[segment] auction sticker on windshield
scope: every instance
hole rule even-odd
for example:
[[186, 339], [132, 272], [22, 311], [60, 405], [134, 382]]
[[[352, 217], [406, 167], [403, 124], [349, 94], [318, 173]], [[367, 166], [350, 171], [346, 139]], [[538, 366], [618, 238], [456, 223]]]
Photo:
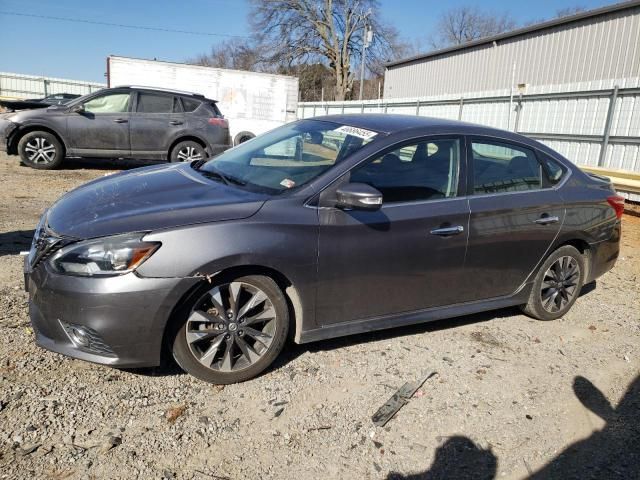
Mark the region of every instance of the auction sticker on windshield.
[[367, 140], [372, 138], [377, 135], [377, 132], [372, 131], [361, 128], [356, 127], [347, 125], [343, 125], [334, 131], [357, 137]]

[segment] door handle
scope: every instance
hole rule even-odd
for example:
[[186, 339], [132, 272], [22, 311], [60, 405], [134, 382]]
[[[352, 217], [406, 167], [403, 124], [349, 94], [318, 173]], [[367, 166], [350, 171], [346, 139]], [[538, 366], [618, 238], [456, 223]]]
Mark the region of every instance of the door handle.
[[169, 122], [171, 126], [172, 125], [181, 125], [184, 123], [181, 121], [174, 120]]
[[457, 226], [437, 228], [430, 231], [431, 235], [447, 236], [456, 235], [461, 233], [464, 231], [464, 227], [461, 225], [457, 225]]
[[127, 123], [128, 121], [127, 119], [123, 118], [118, 118], [114, 120], [112, 120], [116, 123]]
[[545, 225], [559, 222], [559, 217], [555, 216], [550, 216], [546, 215], [548, 216], [543, 216], [535, 221], [535, 223], [541, 225]]

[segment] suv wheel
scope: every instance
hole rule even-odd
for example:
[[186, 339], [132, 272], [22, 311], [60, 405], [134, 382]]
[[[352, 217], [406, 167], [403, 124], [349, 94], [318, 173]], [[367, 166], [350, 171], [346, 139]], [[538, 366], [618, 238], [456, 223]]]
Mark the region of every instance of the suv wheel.
[[230, 384], [251, 379], [263, 371], [272, 363], [282, 350], [287, 337], [289, 322], [287, 303], [282, 292], [272, 279], [264, 276], [246, 276], [217, 284], [200, 295], [192, 305], [185, 320], [174, 337], [172, 349], [175, 360], [189, 374], [208, 382], [218, 384]]
[[18, 152], [24, 164], [33, 168], [46, 170], [58, 167], [62, 162], [64, 158], [64, 150], [62, 145], [54, 135], [45, 131], [33, 131], [24, 135], [20, 140], [18, 144]]
[[539, 269], [527, 304], [522, 307], [525, 314], [541, 320], [551, 320], [559, 318], [566, 314], [575, 302], [583, 285], [585, 277], [585, 258], [577, 249], [571, 246], [563, 246], [551, 254]]
[[170, 162], [189, 162], [206, 159], [207, 155], [205, 149], [199, 143], [192, 141], [182, 141], [173, 148], [170, 154]]

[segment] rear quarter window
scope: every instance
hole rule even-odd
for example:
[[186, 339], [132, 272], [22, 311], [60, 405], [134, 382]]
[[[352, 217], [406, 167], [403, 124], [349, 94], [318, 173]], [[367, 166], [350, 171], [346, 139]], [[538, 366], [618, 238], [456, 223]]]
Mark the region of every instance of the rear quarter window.
[[200, 106], [201, 102], [193, 99], [191, 98], [182, 97], [182, 101], [183, 107], [185, 112], [192, 112], [194, 111]]
[[538, 156], [542, 164], [548, 179], [549, 185], [555, 185], [561, 181], [564, 177], [566, 172], [566, 168], [558, 162], [547, 155], [542, 153]]

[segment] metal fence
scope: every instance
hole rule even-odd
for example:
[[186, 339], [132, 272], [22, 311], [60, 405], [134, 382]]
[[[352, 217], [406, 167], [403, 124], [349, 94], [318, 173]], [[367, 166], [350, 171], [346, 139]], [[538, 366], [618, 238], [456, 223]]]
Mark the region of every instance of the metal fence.
[[327, 114], [344, 113], [400, 113], [460, 120], [511, 130], [539, 140], [579, 165], [624, 170], [630, 172], [640, 172], [640, 88], [615, 88], [611, 89], [542, 93], [519, 95], [483, 96], [477, 93], [473, 97], [404, 99], [336, 102], [303, 102], [298, 104], [298, 118], [306, 118]]
[[35, 98], [57, 93], [67, 93], [84, 95], [106, 87], [106, 84], [94, 82], [28, 75], [4, 72], [0, 72], [0, 97], [17, 98]]

